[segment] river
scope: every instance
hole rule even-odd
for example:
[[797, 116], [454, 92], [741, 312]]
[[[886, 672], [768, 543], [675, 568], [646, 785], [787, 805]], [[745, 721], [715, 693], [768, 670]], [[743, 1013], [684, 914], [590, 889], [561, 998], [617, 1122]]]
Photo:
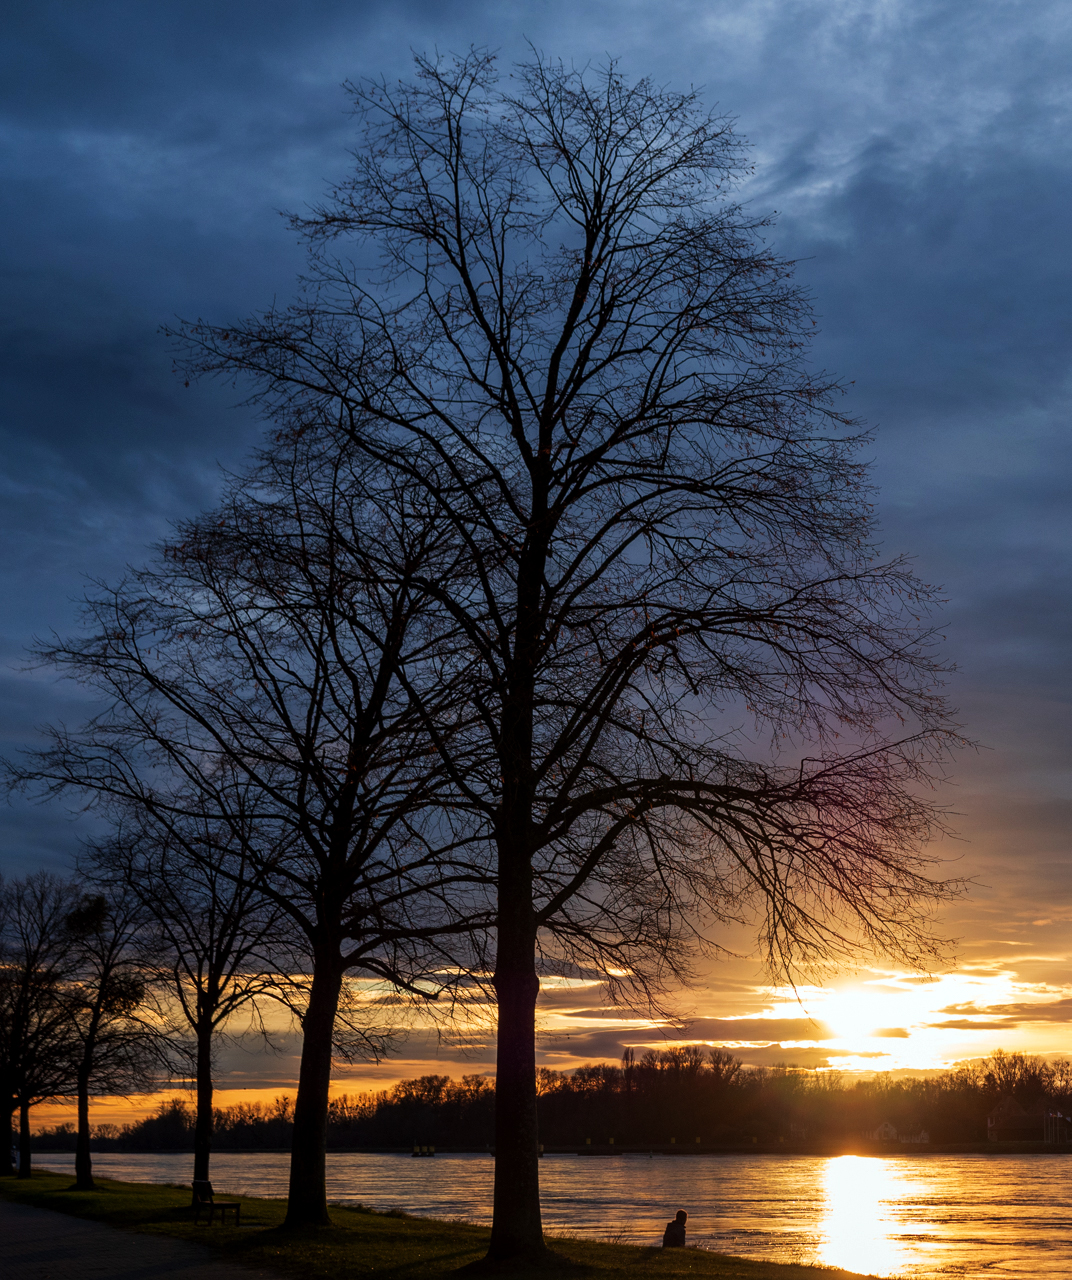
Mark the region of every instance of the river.
[[[607, 1157], [547, 1156], [541, 1162], [544, 1220], [547, 1232], [643, 1244], [658, 1243], [664, 1222], [680, 1207], [689, 1211], [689, 1244], [756, 1259], [829, 1265], [885, 1277], [1042, 1277], [1072, 1280], [1072, 1158], [1060, 1156], [937, 1155], [913, 1157], [789, 1157], [760, 1155], [630, 1156]], [[492, 1162], [488, 1156], [459, 1154], [417, 1160], [408, 1155], [330, 1153], [327, 1160], [330, 1201], [489, 1223]], [[216, 1192], [271, 1197], [286, 1196], [288, 1161], [286, 1154], [214, 1154], [211, 1173]], [[94, 1171], [105, 1177], [144, 1182], [189, 1182], [193, 1157], [175, 1154], [95, 1154]], [[73, 1172], [73, 1154], [34, 1156], [40, 1167]]]

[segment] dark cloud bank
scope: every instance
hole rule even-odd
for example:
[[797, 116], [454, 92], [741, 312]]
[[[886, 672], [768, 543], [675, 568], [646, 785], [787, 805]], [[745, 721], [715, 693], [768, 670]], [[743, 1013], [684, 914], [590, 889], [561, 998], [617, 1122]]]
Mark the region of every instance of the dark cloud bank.
[[[219, 464], [239, 464], [258, 429], [225, 388], [181, 386], [157, 328], [177, 315], [225, 318], [290, 294], [301, 257], [277, 211], [302, 207], [345, 169], [350, 132], [341, 80], [366, 74], [406, 75], [408, 50], [493, 45], [507, 62], [526, 53], [524, 41], [576, 63], [617, 54], [625, 72], [677, 86], [704, 85], [756, 146], [757, 174], [745, 193], [758, 210], [777, 209], [776, 245], [794, 257], [823, 317], [815, 360], [851, 381], [848, 408], [876, 425], [875, 470], [886, 548], [915, 554], [924, 577], [945, 584], [947, 652], [960, 668], [951, 688], [968, 728], [988, 749], [962, 759], [951, 799], [968, 842], [951, 849], [981, 884], [952, 923], [967, 939], [1062, 931], [1069, 915], [1069, 706], [1072, 696], [1068, 491], [1072, 465], [1068, 419], [1072, 278], [1069, 60], [1072, 26], [1059, 3], [862, 3], [786, 0], [481, 4], [382, 3], [112, 3], [7, 5], [0, 94], [4, 135], [0, 432], [2, 437], [0, 692], [5, 750], [32, 740], [37, 723], [84, 713], [78, 694], [18, 668], [31, 635], [73, 627], [83, 576], [115, 577], [176, 519], [212, 501]], [[20, 803], [2, 813], [2, 869], [68, 866], [84, 825]]]

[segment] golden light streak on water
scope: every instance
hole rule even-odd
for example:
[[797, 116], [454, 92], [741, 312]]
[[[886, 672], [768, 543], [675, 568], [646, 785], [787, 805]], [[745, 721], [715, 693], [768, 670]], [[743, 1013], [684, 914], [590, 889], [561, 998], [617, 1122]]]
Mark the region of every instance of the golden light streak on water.
[[887, 1276], [901, 1273], [907, 1261], [904, 1250], [893, 1237], [904, 1230], [904, 1223], [895, 1223], [890, 1206], [904, 1201], [903, 1172], [897, 1162], [860, 1156], [846, 1155], [828, 1160], [823, 1171], [823, 1190], [825, 1202], [818, 1226], [820, 1237], [817, 1259], [823, 1264], [870, 1275]]

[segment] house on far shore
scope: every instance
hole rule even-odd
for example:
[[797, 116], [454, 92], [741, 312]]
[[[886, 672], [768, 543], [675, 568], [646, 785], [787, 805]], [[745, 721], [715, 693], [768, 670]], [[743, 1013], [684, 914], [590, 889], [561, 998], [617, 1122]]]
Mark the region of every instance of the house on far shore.
[[1053, 1143], [1064, 1143], [1072, 1140], [1072, 1120], [1050, 1105], [1035, 1104], [1025, 1108], [1011, 1096], [1005, 1096], [989, 1114], [987, 1122], [988, 1137], [989, 1141], [1031, 1141]]
[[924, 1144], [930, 1141], [929, 1132], [921, 1127], [917, 1126], [899, 1132], [896, 1125], [887, 1120], [882, 1123], [872, 1130], [864, 1131], [863, 1138], [873, 1141], [887, 1142], [898, 1141], [904, 1144]]
[[1034, 1105], [1030, 1110], [1026, 1109], [1012, 1096], [1005, 1096], [988, 1115], [987, 1120], [988, 1141], [1043, 1141], [1043, 1107]]
[[866, 1139], [877, 1141], [889, 1142], [897, 1139], [897, 1127], [891, 1121], [884, 1121], [873, 1130], [865, 1131], [863, 1135]]

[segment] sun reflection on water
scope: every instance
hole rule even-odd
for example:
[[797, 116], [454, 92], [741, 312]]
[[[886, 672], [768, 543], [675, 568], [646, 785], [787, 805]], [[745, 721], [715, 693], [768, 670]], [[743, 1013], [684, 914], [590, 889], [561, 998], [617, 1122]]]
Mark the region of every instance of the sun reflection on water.
[[827, 1265], [879, 1276], [897, 1275], [907, 1261], [904, 1250], [894, 1235], [896, 1225], [890, 1207], [903, 1197], [903, 1177], [897, 1163], [878, 1158], [847, 1155], [827, 1160], [823, 1174], [824, 1209], [819, 1224], [819, 1261]]

